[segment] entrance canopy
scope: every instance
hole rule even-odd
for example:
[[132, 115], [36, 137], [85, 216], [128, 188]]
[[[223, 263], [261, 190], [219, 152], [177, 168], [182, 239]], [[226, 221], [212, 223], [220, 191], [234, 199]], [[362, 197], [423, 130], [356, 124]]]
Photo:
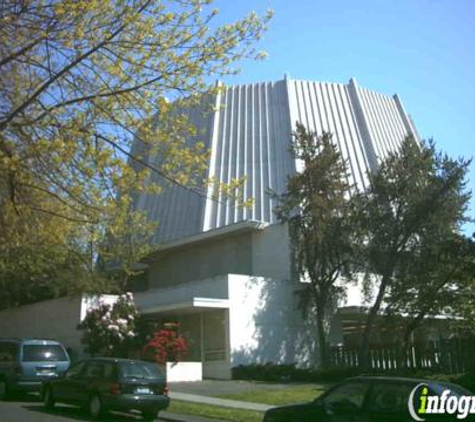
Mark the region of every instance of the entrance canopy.
[[140, 311], [145, 315], [162, 314], [172, 315], [174, 314], [181, 315], [189, 313], [194, 313], [198, 311], [204, 311], [214, 309], [229, 309], [229, 300], [227, 299], [204, 298], [200, 297], [195, 297], [190, 300], [159, 305], [145, 308]]

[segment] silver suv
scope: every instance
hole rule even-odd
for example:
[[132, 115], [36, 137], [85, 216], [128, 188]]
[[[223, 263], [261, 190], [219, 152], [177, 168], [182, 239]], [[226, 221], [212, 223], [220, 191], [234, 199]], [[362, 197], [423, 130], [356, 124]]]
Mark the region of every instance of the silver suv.
[[0, 339], [0, 400], [4, 399], [10, 392], [21, 391], [27, 392], [34, 391], [40, 391], [43, 382], [57, 377], [68, 369], [70, 364], [70, 360], [68, 354], [63, 346], [57, 341], [38, 339]]

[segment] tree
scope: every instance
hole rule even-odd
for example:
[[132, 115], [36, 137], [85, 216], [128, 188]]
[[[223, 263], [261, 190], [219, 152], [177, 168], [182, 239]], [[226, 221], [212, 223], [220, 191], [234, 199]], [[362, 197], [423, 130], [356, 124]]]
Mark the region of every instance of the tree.
[[462, 159], [455, 160], [436, 151], [434, 143], [420, 144], [408, 137], [398, 151], [391, 153], [376, 172], [369, 174], [370, 185], [367, 191], [354, 196], [357, 205], [362, 257], [366, 264], [366, 276], [367, 290], [376, 293], [367, 317], [362, 339], [362, 364], [367, 367], [369, 360], [370, 336], [379, 313], [392, 291], [396, 292], [398, 284], [403, 277], [417, 285], [418, 281], [415, 276], [417, 272], [412, 266], [414, 259], [427, 257], [432, 254], [439, 254], [438, 245], [443, 245], [453, 237], [463, 223], [468, 220], [465, 214], [470, 195], [465, 189], [465, 179], [470, 161]]
[[460, 321], [461, 316], [465, 320], [463, 313], [466, 298], [472, 296], [470, 292], [473, 288], [473, 275], [475, 268], [475, 244], [473, 240], [457, 233], [453, 233], [445, 239], [421, 239], [421, 247], [412, 255], [407, 257], [408, 262], [395, 274], [394, 281], [385, 301], [387, 305], [385, 312], [403, 316], [404, 325], [403, 342], [405, 348], [407, 349], [411, 340], [411, 336], [415, 329], [428, 317], [445, 316], [448, 321]]
[[274, 195], [278, 203], [274, 210], [279, 221], [288, 223], [297, 262], [299, 278], [304, 281], [300, 297], [300, 306], [305, 313], [311, 308], [315, 311], [318, 339], [318, 352], [321, 367], [327, 363], [326, 320], [328, 313], [344, 290], [344, 286], [338, 283], [342, 276], [349, 274], [352, 252], [353, 232], [350, 220], [350, 195], [351, 187], [348, 182], [346, 165], [333, 142], [329, 133], [325, 133], [320, 137], [308, 132], [302, 124], [297, 123], [291, 146], [292, 157], [302, 162], [303, 169], [288, 178], [286, 192], [280, 195]]
[[464, 276], [465, 281], [459, 295], [459, 300], [455, 308], [456, 314], [459, 317], [454, 324], [455, 328], [459, 329], [473, 337], [475, 334], [475, 327], [474, 323], [475, 319], [475, 232], [470, 240], [466, 239], [466, 245], [463, 262], [464, 262], [464, 266], [467, 270]]
[[[131, 263], [146, 252], [139, 244], [145, 244], [151, 229], [145, 215], [133, 215], [131, 203], [135, 191], [159, 192], [165, 184], [174, 184], [201, 194], [207, 153], [201, 141], [190, 145], [186, 139], [200, 136], [178, 109], [193, 106], [200, 98], [198, 94], [211, 90], [207, 81], [220, 75], [234, 73], [233, 64], [243, 58], [257, 58], [261, 56], [251, 45], [261, 37], [270, 14], [262, 18], [253, 13], [234, 23], [219, 26], [214, 23], [217, 11], [210, 8], [208, 0], [109, 0], [105, 1], [47, 0], [10, 0], [0, 5], [0, 233], [1, 256], [17, 256], [26, 252], [22, 260], [31, 264], [11, 277], [11, 269], [0, 275], [1, 280], [7, 274], [10, 290], [18, 281], [36, 283], [37, 277], [56, 276], [56, 267], [70, 268], [71, 256], [74, 262], [72, 274], [81, 272], [86, 280], [101, 279], [92, 271], [98, 256], [120, 255], [122, 268], [126, 279]], [[48, 267], [46, 271], [32, 266], [37, 261]], [[145, 148], [130, 149], [134, 139]], [[5, 260], [0, 260], [0, 270], [11, 265]], [[29, 247], [29, 243], [41, 244], [40, 248]]]

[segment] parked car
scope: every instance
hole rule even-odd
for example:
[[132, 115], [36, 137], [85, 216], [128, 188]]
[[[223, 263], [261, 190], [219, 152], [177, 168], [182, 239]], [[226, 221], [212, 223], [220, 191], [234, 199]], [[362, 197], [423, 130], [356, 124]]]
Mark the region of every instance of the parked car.
[[[471, 396], [470, 392], [457, 385], [420, 379], [388, 377], [361, 376], [346, 380], [330, 389], [312, 402], [308, 403], [277, 407], [269, 410], [265, 413], [264, 422], [293, 422], [304, 421], [327, 422], [391, 422], [459, 420], [455, 414], [418, 413], [422, 400], [427, 409], [428, 403], [427, 396], [438, 396], [438, 401], [446, 390], [450, 390], [450, 393], [445, 393], [444, 403], [448, 403], [448, 398], [452, 396], [459, 398], [466, 395]], [[408, 402], [412, 399], [413, 405], [413, 414], [410, 413]], [[463, 420], [474, 420], [474, 416], [469, 414]]]
[[29, 392], [34, 391], [40, 391], [43, 381], [57, 377], [68, 369], [70, 364], [70, 359], [64, 347], [57, 341], [38, 339], [0, 339], [0, 400], [5, 398], [10, 392], [21, 391]]
[[112, 358], [91, 358], [72, 365], [66, 373], [59, 378], [45, 382], [43, 390], [44, 403], [47, 408], [51, 408], [58, 402], [82, 406], [87, 408], [92, 418], [97, 419], [109, 410], [126, 411], [137, 410], [141, 412], [144, 419], [153, 420], [158, 416], [158, 412], [168, 407], [170, 401], [167, 392], [166, 377], [156, 364], [135, 360]]

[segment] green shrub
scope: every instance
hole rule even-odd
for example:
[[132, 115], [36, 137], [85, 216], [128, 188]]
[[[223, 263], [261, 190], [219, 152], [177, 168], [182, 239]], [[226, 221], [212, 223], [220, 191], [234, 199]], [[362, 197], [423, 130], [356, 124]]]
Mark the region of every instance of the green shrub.
[[252, 380], [272, 382], [312, 382], [316, 381], [333, 382], [342, 380], [349, 377], [357, 375], [362, 372], [355, 368], [338, 368], [326, 370], [319, 370], [298, 368], [293, 364], [282, 364], [266, 363], [264, 364], [258, 364], [242, 365], [232, 368], [232, 375], [233, 379], [242, 380]]

